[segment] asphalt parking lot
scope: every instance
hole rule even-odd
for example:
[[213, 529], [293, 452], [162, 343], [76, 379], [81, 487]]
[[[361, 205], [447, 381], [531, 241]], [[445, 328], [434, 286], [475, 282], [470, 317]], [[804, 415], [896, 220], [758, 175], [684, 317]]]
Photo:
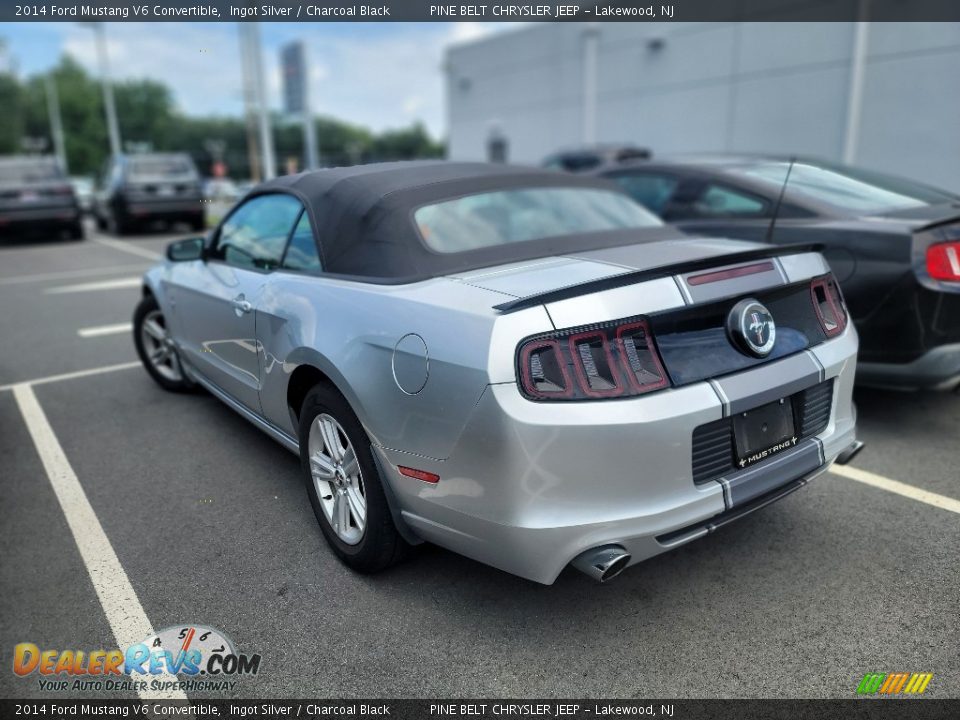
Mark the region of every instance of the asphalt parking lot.
[[[960, 396], [857, 391], [861, 437], [868, 445], [844, 474], [827, 474], [796, 494], [711, 536], [637, 566], [603, 587], [568, 569], [551, 588], [528, 582], [436, 548], [422, 548], [411, 560], [384, 574], [367, 578], [350, 573], [326, 548], [303, 489], [297, 459], [210, 396], [163, 393], [138, 366], [127, 324], [139, 295], [138, 277], [172, 236], [158, 235], [117, 239], [91, 233], [86, 241], [0, 245], [0, 633], [0, 695], [19, 698], [49, 696], [38, 687], [37, 676], [18, 678], [10, 671], [14, 644], [31, 641], [42, 648], [110, 649], [147, 621], [154, 629], [194, 622], [221, 629], [245, 652], [263, 656], [259, 674], [241, 679], [233, 690], [197, 697], [851, 697], [866, 672], [932, 672], [927, 696], [960, 697]], [[117, 564], [96, 555], [112, 548]]]

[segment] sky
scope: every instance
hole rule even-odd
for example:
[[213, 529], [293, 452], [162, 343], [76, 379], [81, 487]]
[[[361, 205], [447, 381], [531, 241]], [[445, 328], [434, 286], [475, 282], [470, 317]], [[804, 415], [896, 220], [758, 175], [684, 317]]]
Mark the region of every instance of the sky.
[[[279, 49], [292, 40], [304, 40], [311, 64], [310, 89], [314, 111], [380, 131], [421, 121], [435, 138], [442, 138], [446, 132], [442, 65], [445, 46], [509, 29], [512, 23], [260, 23], [261, 39], [270, 107], [281, 109]], [[111, 72], [114, 78], [150, 78], [164, 82], [173, 90], [178, 109], [189, 115], [241, 115], [242, 105], [239, 42], [236, 23], [124, 23], [106, 23]], [[98, 72], [93, 31], [76, 23], [0, 23], [0, 37], [7, 43], [6, 58], [0, 56], [0, 68], [12, 65], [21, 76], [43, 72], [56, 64], [63, 53], [69, 53], [92, 73]]]

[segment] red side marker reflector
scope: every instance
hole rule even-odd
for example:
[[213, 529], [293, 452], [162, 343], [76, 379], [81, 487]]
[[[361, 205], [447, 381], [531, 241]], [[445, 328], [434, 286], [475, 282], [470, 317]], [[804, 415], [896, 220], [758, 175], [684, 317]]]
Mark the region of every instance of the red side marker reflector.
[[766, 272], [775, 270], [772, 262], [763, 262], [692, 276], [687, 278], [687, 284], [694, 286]]
[[402, 475], [406, 476], [430, 483], [438, 483], [440, 479], [440, 476], [436, 474], [421, 470], [404, 466], [398, 466], [398, 470]]

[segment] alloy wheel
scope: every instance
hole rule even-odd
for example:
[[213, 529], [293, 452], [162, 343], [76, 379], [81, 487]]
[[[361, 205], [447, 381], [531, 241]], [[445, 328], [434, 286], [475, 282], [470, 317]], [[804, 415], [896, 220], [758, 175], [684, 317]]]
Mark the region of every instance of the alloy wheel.
[[311, 422], [308, 441], [308, 455], [312, 479], [325, 516], [338, 538], [348, 545], [356, 545], [362, 540], [367, 518], [366, 499], [362, 475], [354, 447], [339, 422], [329, 414], [321, 413]]
[[140, 331], [142, 344], [149, 362], [153, 369], [164, 378], [173, 382], [179, 382], [183, 380], [183, 374], [172, 338], [166, 326], [165, 318], [160, 310], [154, 309], [146, 314], [142, 322]]

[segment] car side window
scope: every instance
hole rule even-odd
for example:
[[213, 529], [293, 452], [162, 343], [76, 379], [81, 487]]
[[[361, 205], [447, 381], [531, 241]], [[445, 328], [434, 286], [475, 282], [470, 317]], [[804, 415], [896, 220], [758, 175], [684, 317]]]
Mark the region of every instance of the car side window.
[[768, 209], [768, 203], [760, 197], [728, 187], [724, 185], [710, 183], [705, 186], [702, 192], [693, 205], [693, 209], [696, 215], [712, 217], [728, 217], [761, 216], [765, 215]]
[[679, 183], [679, 179], [673, 176], [645, 173], [616, 174], [613, 179], [636, 201], [656, 214], [660, 214], [674, 193]]
[[307, 214], [304, 210], [294, 230], [282, 262], [282, 267], [286, 269], [305, 271], [321, 271], [321, 263], [311, 225]]
[[212, 257], [238, 267], [269, 270], [279, 266], [291, 231], [303, 207], [299, 200], [289, 195], [279, 193], [257, 196], [244, 203], [227, 218], [218, 234]]

